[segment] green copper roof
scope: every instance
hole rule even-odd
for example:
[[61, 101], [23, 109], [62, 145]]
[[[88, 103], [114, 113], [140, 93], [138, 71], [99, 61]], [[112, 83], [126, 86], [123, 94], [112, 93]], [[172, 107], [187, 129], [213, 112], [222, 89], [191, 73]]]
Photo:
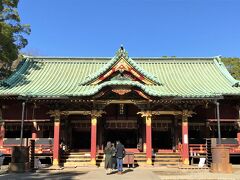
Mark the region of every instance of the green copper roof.
[[[239, 81], [236, 80], [231, 76], [222, 63], [219, 58], [132, 58], [129, 62], [147, 76], [157, 82], [161, 82], [161, 86], [159, 83], [155, 85], [145, 85], [142, 83], [136, 81], [126, 80], [115, 80], [105, 81], [98, 85], [83, 85], [86, 81], [86, 77], [91, 76], [97, 72], [103, 67], [108, 67], [111, 61], [113, 63], [115, 60], [108, 58], [61, 58], [29, 57], [20, 64], [15, 73], [14, 73], [7, 79], [1, 82], [0, 89], [0, 96], [28, 96], [44, 98], [55, 98], [69, 96], [87, 97], [95, 94], [105, 87], [110, 86], [118, 87], [127, 86], [131, 86], [142, 90], [147, 95], [162, 98], [166, 97], [187, 98], [212, 98], [221, 96], [232, 95], [240, 96], [240, 90]], [[151, 76], [152, 73], [155, 77]]]

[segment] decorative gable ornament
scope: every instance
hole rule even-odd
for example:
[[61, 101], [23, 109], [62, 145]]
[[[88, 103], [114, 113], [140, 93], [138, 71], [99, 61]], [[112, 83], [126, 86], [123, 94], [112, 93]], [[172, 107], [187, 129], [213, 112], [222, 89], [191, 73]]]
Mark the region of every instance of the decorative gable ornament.
[[[116, 53], [115, 57], [112, 58], [104, 67], [94, 74], [90, 75], [81, 85], [94, 85], [101, 84], [101, 83], [110, 79], [114, 79], [116, 75], [117, 76], [122, 75], [124, 74], [122, 73], [127, 73], [131, 75], [133, 79], [127, 79], [130, 81], [138, 81], [142, 83], [142, 84], [151, 85], [162, 85], [156, 78], [148, 72], [147, 72], [129, 57], [127, 51], [121, 46], [119, 50]], [[110, 77], [114, 75], [115, 75], [114, 77]]]

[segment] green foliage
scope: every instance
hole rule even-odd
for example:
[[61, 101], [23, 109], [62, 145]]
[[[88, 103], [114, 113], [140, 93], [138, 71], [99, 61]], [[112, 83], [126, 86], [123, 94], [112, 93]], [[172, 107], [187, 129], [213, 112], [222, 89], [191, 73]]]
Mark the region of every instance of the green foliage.
[[228, 58], [224, 57], [226, 58], [222, 58], [222, 61], [225, 65], [231, 74], [234, 78], [240, 80], [240, 58]]
[[24, 35], [29, 35], [31, 30], [29, 25], [24, 25], [20, 23], [20, 18], [17, 9], [18, 4], [19, 0], [0, 0], [0, 66], [2, 74], [2, 75], [10, 71], [11, 67], [13, 61], [17, 59], [19, 54], [19, 50], [27, 45], [28, 42]]

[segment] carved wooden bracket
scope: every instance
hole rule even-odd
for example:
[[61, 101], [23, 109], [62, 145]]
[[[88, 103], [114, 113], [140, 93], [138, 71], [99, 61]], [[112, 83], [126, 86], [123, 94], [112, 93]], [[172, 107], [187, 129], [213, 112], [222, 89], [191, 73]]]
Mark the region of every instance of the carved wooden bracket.
[[100, 110], [92, 110], [91, 113], [91, 124], [94, 126], [96, 126], [97, 122], [97, 118], [103, 116], [101, 115], [106, 113], [107, 112]]
[[188, 117], [192, 117], [192, 114], [197, 114], [195, 112], [187, 110], [183, 110], [182, 113], [182, 120], [183, 122], [187, 122], [188, 121]]
[[50, 117], [54, 117], [55, 122], [56, 121], [60, 121], [61, 114], [62, 115], [67, 115], [69, 114], [65, 111], [55, 110], [51, 110], [46, 114], [50, 114]]
[[92, 118], [93, 117], [97, 117], [95, 118], [100, 117], [103, 115], [101, 114], [106, 114], [106, 112], [102, 110], [92, 110], [91, 113]]
[[142, 112], [138, 112], [137, 114], [141, 114], [141, 117], [145, 117], [146, 119], [146, 124], [147, 126], [151, 126], [152, 120], [151, 115], [152, 117], [152, 111], [140, 111]]
[[196, 114], [196, 113], [190, 110], [191, 111], [187, 110], [183, 110], [181, 115], [185, 117], [192, 117], [192, 114]]
[[152, 115], [152, 111], [148, 111], [150, 110], [146, 111], [141, 111], [136, 114], [141, 114], [141, 117], [151, 117]]

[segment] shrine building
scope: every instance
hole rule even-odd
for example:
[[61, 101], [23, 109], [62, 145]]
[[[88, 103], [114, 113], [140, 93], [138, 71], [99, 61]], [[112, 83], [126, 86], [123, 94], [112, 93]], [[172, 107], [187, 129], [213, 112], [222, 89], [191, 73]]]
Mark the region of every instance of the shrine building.
[[[11, 76], [0, 82], [0, 149], [5, 155], [10, 157], [12, 146], [20, 145], [21, 123], [23, 119], [23, 135], [24, 145], [28, 145], [28, 139], [36, 139], [36, 154], [40, 157], [49, 157], [53, 165], [63, 164], [65, 166], [74, 164], [89, 165], [98, 165], [102, 161], [100, 157], [107, 142], [110, 141], [114, 143], [119, 139], [128, 151], [134, 153], [137, 165], [147, 164], [152, 165], [161, 164], [165, 158], [169, 157], [165, 164], [171, 161], [171, 154], [176, 155], [178, 163], [189, 164], [192, 156], [205, 156], [207, 152], [207, 139], [218, 138], [218, 118], [220, 123], [220, 132], [223, 144], [230, 146], [230, 156], [240, 156], [240, 82], [232, 77], [219, 57], [153, 57], [131, 58], [122, 46], [112, 58], [96, 57], [77, 58], [59, 57], [25, 57]], [[61, 153], [60, 146], [61, 141], [67, 146], [66, 154]], [[79, 159], [71, 160], [70, 156], [75, 154], [84, 155]]]

